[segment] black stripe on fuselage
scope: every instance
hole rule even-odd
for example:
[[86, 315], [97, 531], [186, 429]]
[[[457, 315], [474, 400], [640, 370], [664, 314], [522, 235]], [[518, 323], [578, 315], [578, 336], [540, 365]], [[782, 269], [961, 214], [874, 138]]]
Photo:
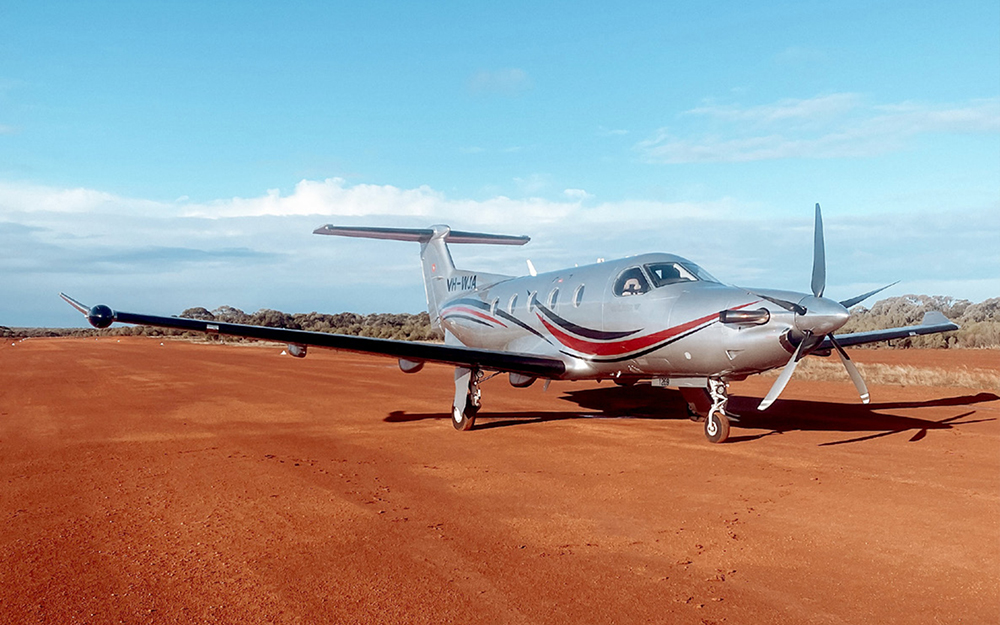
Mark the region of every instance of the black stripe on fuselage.
[[484, 326], [492, 327], [489, 323], [485, 321], [472, 316], [458, 313], [454, 314], [448, 314], [445, 318], [449, 320], [456, 319], [471, 321]]
[[580, 326], [563, 318], [541, 304], [534, 305], [551, 321], [565, 330], [586, 338], [597, 340], [614, 340], [624, 338], [635, 334], [643, 330], [641, 328], [633, 331], [615, 332], [607, 332]]
[[496, 316], [504, 320], [508, 321], [533, 334], [551, 343], [546, 337], [536, 330], [507, 312], [498, 309], [496, 312]]
[[718, 321], [711, 321], [702, 326], [693, 329], [638, 352], [618, 357], [597, 357], [583, 356], [564, 350], [560, 350], [561, 353], [590, 362], [603, 363], [613, 363], [622, 362], [646, 355], [690, 336], [707, 328]]

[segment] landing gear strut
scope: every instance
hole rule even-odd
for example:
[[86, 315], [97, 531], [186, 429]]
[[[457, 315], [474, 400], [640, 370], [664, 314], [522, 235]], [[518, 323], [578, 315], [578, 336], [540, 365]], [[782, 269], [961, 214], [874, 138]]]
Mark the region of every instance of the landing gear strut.
[[721, 443], [728, 439], [730, 431], [730, 416], [726, 412], [726, 406], [728, 402], [727, 385], [723, 380], [709, 379], [709, 393], [712, 403], [711, 407], [705, 419], [704, 426], [705, 435], [709, 442], [716, 443]]
[[481, 405], [481, 393], [479, 385], [483, 378], [482, 372], [477, 368], [455, 367], [455, 396], [452, 411], [452, 423], [455, 429], [464, 431], [472, 429], [477, 414]]

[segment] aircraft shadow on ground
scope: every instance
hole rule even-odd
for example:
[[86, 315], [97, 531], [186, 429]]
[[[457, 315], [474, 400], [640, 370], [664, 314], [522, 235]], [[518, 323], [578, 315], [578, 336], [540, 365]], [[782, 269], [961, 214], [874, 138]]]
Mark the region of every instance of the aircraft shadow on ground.
[[[1000, 400], [1000, 395], [983, 392], [977, 394], [948, 397], [922, 401], [857, 404], [799, 400], [780, 400], [763, 413], [756, 409], [761, 398], [732, 395], [729, 404], [729, 411], [740, 416], [729, 439], [731, 443], [746, 442], [767, 436], [797, 430], [871, 434], [821, 445], [836, 445], [867, 440], [909, 431], [915, 432], [909, 441], [920, 441], [931, 430], [950, 429], [957, 426], [995, 419], [962, 420], [975, 414], [975, 409], [936, 421], [885, 413], [881, 411], [929, 407], [964, 407]], [[631, 387], [606, 387], [568, 391], [560, 398], [577, 406], [581, 410], [512, 412], [498, 413], [485, 410], [479, 414], [475, 429], [480, 430], [534, 423], [586, 418], [679, 420], [688, 418], [686, 404], [679, 391], [642, 385]], [[385, 418], [385, 422], [406, 422], [430, 419], [450, 419], [449, 413], [409, 413], [395, 410]]]

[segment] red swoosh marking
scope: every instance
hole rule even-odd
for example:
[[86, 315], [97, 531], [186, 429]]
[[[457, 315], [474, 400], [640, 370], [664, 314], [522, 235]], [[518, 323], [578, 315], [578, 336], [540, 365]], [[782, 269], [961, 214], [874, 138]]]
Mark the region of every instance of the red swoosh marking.
[[[641, 350], [690, 330], [698, 326], [718, 319], [718, 312], [645, 336], [616, 342], [601, 343], [573, 337], [545, 320], [540, 314], [536, 314], [540, 321], [557, 340], [564, 345], [578, 352], [595, 356], [614, 356]], [[733, 310], [747, 307], [758, 302], [753, 302], [733, 308]]]
[[448, 309], [444, 316], [446, 316], [450, 313], [462, 313], [469, 314], [507, 328], [506, 324], [491, 316], [483, 313], [475, 309], [463, 306], [457, 306]]

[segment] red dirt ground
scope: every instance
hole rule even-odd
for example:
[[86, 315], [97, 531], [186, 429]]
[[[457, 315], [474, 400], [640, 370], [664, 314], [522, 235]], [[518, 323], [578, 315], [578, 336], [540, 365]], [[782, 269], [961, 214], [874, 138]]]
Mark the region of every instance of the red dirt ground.
[[[513, 390], [502, 376], [483, 385], [485, 407], [473, 432], [454, 432], [447, 417], [453, 385], [449, 368], [429, 366], [417, 375], [402, 374], [392, 360], [317, 350], [303, 361], [279, 355], [281, 348], [205, 345], [148, 339], [29, 339], [0, 349], [0, 623], [399, 623], [889, 623], [997, 623], [1000, 610], [1000, 390], [872, 386], [873, 404], [861, 407], [845, 374], [843, 382], [793, 381], [769, 412], [753, 410], [773, 380], [757, 378], [733, 386], [731, 409], [748, 415], [725, 445], [709, 445], [673, 390], [578, 383]], [[856, 360], [1000, 370], [1000, 351], [857, 351]]]

